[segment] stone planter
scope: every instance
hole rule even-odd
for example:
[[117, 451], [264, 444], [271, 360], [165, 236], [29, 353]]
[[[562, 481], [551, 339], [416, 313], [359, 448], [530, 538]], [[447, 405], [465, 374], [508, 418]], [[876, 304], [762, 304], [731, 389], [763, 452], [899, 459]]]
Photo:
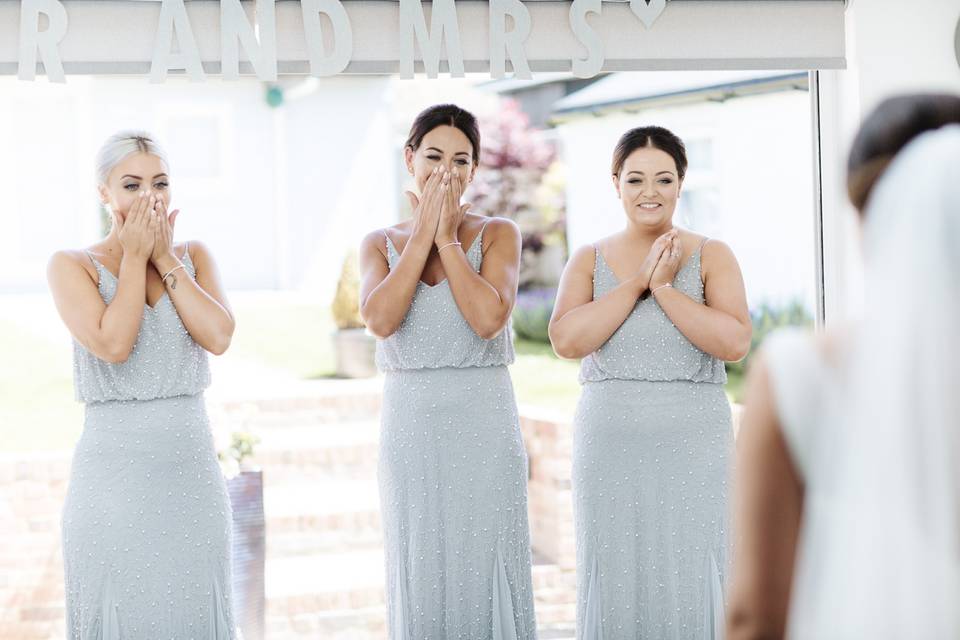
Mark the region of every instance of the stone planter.
[[233, 512], [232, 533], [232, 594], [235, 620], [242, 632], [244, 640], [263, 640], [265, 627], [265, 556], [266, 546], [262, 472], [258, 470], [245, 470], [226, 481]]
[[376, 339], [361, 328], [355, 329], [340, 329], [333, 334], [336, 362], [336, 376], [344, 378], [365, 378], [374, 376], [377, 372], [374, 359]]

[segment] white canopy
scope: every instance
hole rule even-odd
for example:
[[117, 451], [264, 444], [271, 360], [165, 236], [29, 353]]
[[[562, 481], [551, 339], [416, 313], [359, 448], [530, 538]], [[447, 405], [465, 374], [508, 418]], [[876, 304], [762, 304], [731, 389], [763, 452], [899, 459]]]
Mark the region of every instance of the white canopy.
[[[505, 33], [497, 47], [506, 46], [507, 72], [511, 63], [510, 31], [526, 27], [525, 15], [529, 14], [529, 32], [522, 45], [531, 72], [571, 71], [573, 59], [588, 58], [590, 37], [601, 47], [603, 60], [599, 69], [590, 71], [745, 69], [833, 69], [845, 67], [844, 0], [671, 0], [649, 28], [642, 22], [644, 7], [625, 1], [467, 0], [427, 2], [416, 0], [278, 0], [275, 7], [276, 56], [278, 73], [311, 73], [307, 31], [312, 31], [315, 55], [333, 55], [334, 31], [327, 17], [317, 21], [318, 11], [333, 15], [343, 47], [343, 24], [350, 30], [349, 61], [339, 73], [395, 73], [401, 70], [400, 59], [404, 50], [414, 50], [417, 72], [422, 71], [422, 48], [440, 52], [440, 71], [447, 71], [446, 55], [458, 35], [465, 72], [484, 72], [490, 69], [491, 25], [502, 21]], [[66, 74], [149, 74], [161, 21], [161, 4], [174, 13], [183, 0], [25, 0], [0, 3], [0, 74], [16, 74], [21, 56], [21, 7], [63, 6], [68, 24], [57, 48]], [[185, 0], [186, 14], [205, 74], [220, 74], [224, 48], [221, 39], [221, 2], [214, 0]], [[247, 50], [240, 46], [240, 73], [253, 73]], [[241, 2], [251, 24], [255, 23], [255, 1]], [[431, 15], [434, 6], [447, 17], [433, 21]], [[270, 26], [257, 25], [261, 41]], [[441, 47], [439, 24], [447, 25]], [[513, 18], [502, 18], [497, 12], [512, 12]], [[306, 31], [305, 14], [313, 13]], [[326, 48], [317, 49], [316, 43], [322, 40]], [[417, 25], [421, 10], [425, 21]]]

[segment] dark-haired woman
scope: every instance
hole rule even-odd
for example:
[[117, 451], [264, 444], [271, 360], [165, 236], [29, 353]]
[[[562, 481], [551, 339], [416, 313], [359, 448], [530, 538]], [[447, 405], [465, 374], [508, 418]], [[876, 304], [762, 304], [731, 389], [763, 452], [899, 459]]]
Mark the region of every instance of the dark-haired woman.
[[479, 128], [473, 115], [453, 105], [438, 105], [420, 113], [413, 125], [404, 150], [406, 164], [420, 194], [407, 193], [414, 212], [411, 220], [368, 234], [361, 247], [361, 313], [369, 329], [378, 337], [377, 364], [386, 374], [382, 415], [379, 474], [385, 545], [389, 636], [392, 640], [451, 639], [478, 640], [535, 638], [526, 493], [526, 460], [508, 366], [514, 356], [508, 322], [517, 292], [520, 239], [518, 228], [510, 220], [472, 215], [460, 197], [477, 170], [480, 150]]
[[[847, 180], [848, 196], [861, 215], [865, 267], [865, 302], [860, 325], [830, 328], [816, 337], [792, 328], [769, 337], [752, 363], [747, 382], [747, 399], [739, 433], [736, 491], [736, 545], [728, 633], [731, 640], [792, 638], [802, 640], [932, 638], [960, 638], [960, 475], [958, 377], [960, 296], [956, 281], [960, 243], [960, 190], [956, 169], [960, 156], [960, 94], [912, 94], [885, 99], [864, 121], [849, 151]], [[907, 184], [909, 207], [903, 204]]]
[[722, 635], [728, 538], [727, 483], [732, 446], [731, 414], [723, 385], [726, 379], [724, 362], [742, 359], [750, 346], [751, 327], [740, 269], [728, 246], [674, 226], [673, 219], [687, 165], [683, 141], [661, 127], [642, 127], [623, 134], [613, 155], [612, 181], [627, 218], [624, 230], [577, 250], [565, 269], [550, 327], [550, 338], [559, 357], [583, 358], [580, 377], [584, 389], [574, 418], [573, 485], [578, 577], [577, 615], [579, 639], [611, 638], [706, 639]]

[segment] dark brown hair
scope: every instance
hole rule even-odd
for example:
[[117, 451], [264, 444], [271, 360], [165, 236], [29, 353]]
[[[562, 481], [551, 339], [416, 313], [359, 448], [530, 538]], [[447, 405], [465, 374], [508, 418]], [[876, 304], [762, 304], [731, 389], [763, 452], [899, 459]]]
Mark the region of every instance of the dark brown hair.
[[412, 125], [405, 146], [415, 152], [419, 147], [425, 135], [439, 126], [447, 125], [459, 129], [468, 139], [472, 146], [473, 165], [479, 164], [480, 148], [480, 135], [478, 123], [473, 114], [453, 104], [443, 104], [432, 106], [424, 110], [417, 116]]
[[909, 94], [889, 98], [880, 103], [864, 120], [850, 150], [847, 168], [847, 188], [850, 201], [863, 214], [873, 188], [895, 156], [913, 139], [924, 132], [937, 129], [951, 123], [960, 123], [960, 96], [948, 94]]
[[612, 174], [618, 177], [628, 156], [639, 148], [652, 147], [668, 153], [674, 160], [677, 168], [679, 182], [684, 179], [688, 164], [684, 143], [680, 138], [666, 128], [654, 126], [632, 128], [622, 135], [617, 144], [613, 154], [612, 169]]

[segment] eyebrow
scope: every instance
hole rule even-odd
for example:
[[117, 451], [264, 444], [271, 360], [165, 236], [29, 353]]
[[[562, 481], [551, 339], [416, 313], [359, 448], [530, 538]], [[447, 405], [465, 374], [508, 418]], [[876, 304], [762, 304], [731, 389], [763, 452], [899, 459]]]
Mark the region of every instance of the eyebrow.
[[[125, 174], [125, 175], [121, 177], [121, 180], [125, 178], [133, 178], [139, 180], [144, 179], [140, 176], [138, 176], [130, 174]], [[167, 177], [167, 173], [162, 173], [154, 176], [154, 179], [162, 177]]]
[[[427, 150], [433, 150], [438, 152], [442, 154], [444, 153], [441, 149], [434, 147], [428, 147]], [[463, 151], [453, 154], [456, 155], [465, 155], [469, 156], [471, 154], [468, 152]]]
[[[661, 171], [656, 174], [657, 175], [666, 174], [670, 175], [674, 175], [675, 174], [671, 171]], [[645, 175], [645, 173], [641, 171], [637, 171], [636, 170], [628, 172], [628, 175], [631, 174], [635, 173], [641, 175]]]

